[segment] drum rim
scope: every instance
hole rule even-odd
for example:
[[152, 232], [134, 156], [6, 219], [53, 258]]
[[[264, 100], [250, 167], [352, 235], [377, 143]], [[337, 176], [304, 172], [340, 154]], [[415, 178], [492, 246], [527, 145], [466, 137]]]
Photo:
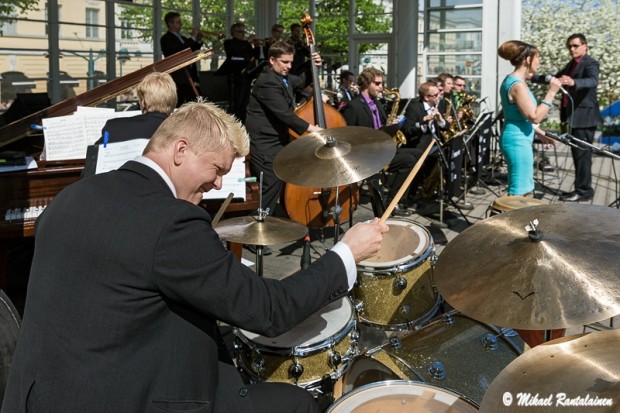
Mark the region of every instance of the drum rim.
[[[381, 262], [373, 262], [366, 260], [360, 261], [358, 264], [358, 270], [363, 270], [376, 268], [380, 268], [384, 269], [388, 268], [393, 269], [400, 268], [408, 268], [418, 263], [429, 254], [429, 251], [434, 251], [432, 234], [422, 225], [414, 221], [399, 219], [387, 219], [385, 223], [389, 225], [392, 224], [411, 228], [416, 233], [417, 233], [421, 241], [426, 241], [422, 243], [415, 249], [420, 251], [420, 253], [415, 255], [409, 254], [396, 260]], [[424, 240], [422, 240], [422, 235], [424, 236]]]
[[[334, 403], [325, 413], [334, 413], [333, 409], [338, 407], [355, 395], [372, 389], [379, 388], [400, 387], [409, 388], [413, 385], [414, 386], [421, 387], [433, 390], [440, 390], [436, 393], [442, 393], [454, 397], [452, 405], [458, 400], [464, 401], [472, 407], [479, 409], [480, 406], [474, 401], [456, 391], [424, 382], [412, 380], [386, 380], [384, 381], [374, 382], [363, 385], [345, 394]], [[359, 404], [351, 406], [345, 406], [353, 409], [362, 406]], [[361, 403], [368, 401], [366, 398]]]
[[[499, 212], [506, 212], [517, 209], [524, 208], [531, 206], [547, 205], [548, 203], [542, 200], [536, 198], [530, 197], [519, 196], [509, 195], [499, 197], [494, 200], [492, 204], [492, 209]], [[510, 206], [498, 201], [502, 200], [512, 199], [528, 200], [532, 200], [537, 201], [531, 205], [527, 205], [520, 207], [512, 207], [507, 209], [505, 208]]]
[[338, 344], [357, 327], [355, 309], [349, 297], [345, 295], [342, 302], [348, 302], [350, 310], [349, 319], [343, 328], [336, 333], [319, 342], [311, 343], [307, 345], [302, 345], [290, 347], [278, 347], [255, 342], [245, 335], [242, 329], [238, 328], [233, 328], [234, 335], [238, 338], [253, 351], [257, 353], [286, 357], [290, 356], [297, 357], [305, 357], [330, 348]]

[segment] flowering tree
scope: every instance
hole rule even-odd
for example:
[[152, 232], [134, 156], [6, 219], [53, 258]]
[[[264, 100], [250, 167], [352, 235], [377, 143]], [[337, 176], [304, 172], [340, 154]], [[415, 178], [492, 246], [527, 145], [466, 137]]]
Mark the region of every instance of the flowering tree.
[[551, 73], [563, 67], [571, 59], [565, 47], [566, 38], [574, 33], [583, 33], [588, 41], [588, 53], [600, 63], [600, 74], [598, 92], [599, 103], [604, 107], [620, 98], [620, 58], [620, 2], [616, 0], [565, 0], [561, 2], [554, 0], [523, 0], [522, 15], [523, 26], [522, 31], [522, 40], [536, 45], [541, 53], [541, 66], [538, 72], [545, 73]]

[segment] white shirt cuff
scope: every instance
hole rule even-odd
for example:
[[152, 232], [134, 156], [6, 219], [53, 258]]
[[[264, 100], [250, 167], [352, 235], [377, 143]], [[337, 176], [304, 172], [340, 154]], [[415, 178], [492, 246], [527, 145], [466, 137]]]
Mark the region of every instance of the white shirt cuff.
[[354, 257], [350, 249], [346, 243], [342, 242], [337, 242], [330, 250], [337, 253], [342, 260], [347, 274], [349, 290], [352, 289], [357, 279], [357, 269]]

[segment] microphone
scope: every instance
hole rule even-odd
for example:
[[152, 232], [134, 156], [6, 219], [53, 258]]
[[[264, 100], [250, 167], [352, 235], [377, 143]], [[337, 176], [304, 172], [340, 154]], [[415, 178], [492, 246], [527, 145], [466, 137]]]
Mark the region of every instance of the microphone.
[[[545, 80], [548, 84], [550, 82], [553, 77], [552, 75], [547, 75], [545, 76]], [[569, 95], [569, 94], [561, 85], [560, 88], [561, 92], [567, 95]]]
[[480, 103], [481, 103], [487, 100], [488, 98], [488, 96], [485, 97], [480, 99], [479, 99], [475, 102]]
[[570, 146], [577, 147], [570, 141], [571, 140], [567, 137], [571, 135], [566, 134], [558, 135], [557, 135], [551, 132], [545, 131], [545, 136], [551, 138], [567, 145]]

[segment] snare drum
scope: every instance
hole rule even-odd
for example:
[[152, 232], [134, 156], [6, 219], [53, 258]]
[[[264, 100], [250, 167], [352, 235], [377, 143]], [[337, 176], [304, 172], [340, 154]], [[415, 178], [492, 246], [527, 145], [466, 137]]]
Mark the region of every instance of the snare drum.
[[441, 318], [430, 323], [420, 329], [400, 338], [392, 337], [389, 343], [379, 348], [368, 352], [369, 357], [359, 357], [342, 378], [342, 388], [345, 393], [353, 388], [373, 381], [396, 378], [426, 382], [430, 384], [454, 391], [465, 396], [478, 404], [492, 381], [502, 370], [522, 353], [526, 346], [513, 329], [499, 328], [478, 322], [455, 311], [451, 311]]
[[415, 222], [404, 220], [389, 219], [385, 222], [390, 226], [389, 232], [385, 233], [380, 250], [377, 255], [358, 264], [358, 281], [352, 292], [359, 314], [360, 320], [366, 324], [389, 330], [399, 330], [408, 329], [428, 322], [436, 313], [440, 303], [440, 298], [433, 284], [431, 260], [434, 256], [431, 234], [423, 227]]
[[490, 216], [497, 215], [501, 213], [517, 209], [533, 206], [543, 205], [548, 204], [548, 202], [538, 199], [532, 197], [516, 196], [504, 196], [498, 198], [494, 200], [491, 207]]
[[235, 328], [236, 339], [234, 345], [238, 363], [255, 381], [285, 382], [298, 385], [305, 388], [310, 387], [319, 382], [325, 375], [329, 375], [334, 379], [340, 377], [356, 353], [359, 336], [356, 327], [353, 307], [350, 300], [345, 297], [327, 305], [294, 328], [279, 336], [271, 338]]
[[427, 384], [411, 381], [398, 380], [380, 382], [366, 385], [359, 388], [339, 399], [328, 409], [326, 413], [372, 413], [379, 412], [402, 413], [473, 413], [478, 412], [478, 406], [470, 400], [454, 392]]

